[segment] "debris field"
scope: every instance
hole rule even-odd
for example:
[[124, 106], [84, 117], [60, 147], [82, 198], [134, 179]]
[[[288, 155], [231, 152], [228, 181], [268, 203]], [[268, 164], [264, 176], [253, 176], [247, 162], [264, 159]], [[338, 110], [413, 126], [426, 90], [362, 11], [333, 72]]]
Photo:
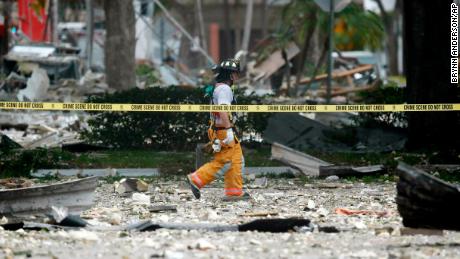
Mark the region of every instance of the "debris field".
[[[460, 232], [426, 230], [420, 235], [416, 235], [420, 230], [404, 228], [395, 203], [396, 184], [392, 182], [366, 183], [332, 179], [324, 180], [279, 179], [260, 177], [246, 180], [247, 188], [254, 199], [248, 201], [226, 202], [221, 201], [223, 182], [219, 180], [203, 190], [201, 199], [196, 201], [182, 178], [160, 178], [148, 179], [132, 184], [134, 180], [124, 180], [111, 183], [100, 179], [95, 194], [95, 205], [79, 214], [89, 224], [84, 228], [41, 230], [29, 230], [19, 229], [15, 231], [0, 230], [0, 257], [11, 258], [213, 258], [402, 258], [458, 258], [460, 254]], [[159, 223], [196, 224], [240, 224], [257, 219], [288, 218], [292, 217], [309, 219], [311, 224], [286, 233], [242, 232], [214, 232], [203, 230], [182, 230], [160, 229], [142, 232], [125, 230], [127, 226], [147, 220]], [[11, 220], [2, 217], [2, 225]], [[34, 216], [29, 221], [38, 221]]]

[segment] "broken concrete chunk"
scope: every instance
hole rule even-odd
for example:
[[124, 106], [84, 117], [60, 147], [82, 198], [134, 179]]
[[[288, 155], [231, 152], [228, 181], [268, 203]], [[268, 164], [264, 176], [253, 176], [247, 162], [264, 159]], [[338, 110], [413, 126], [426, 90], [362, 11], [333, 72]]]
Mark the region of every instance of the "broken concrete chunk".
[[0, 225], [3, 225], [8, 223], [8, 217], [7, 219], [4, 215], [0, 220]]
[[319, 176], [319, 170], [320, 166], [328, 166], [332, 164], [324, 161], [317, 158], [295, 150], [286, 146], [282, 145], [278, 143], [273, 143], [272, 147], [271, 152], [272, 159], [274, 159], [293, 167], [298, 169], [306, 175], [311, 176]]
[[65, 207], [52, 206], [51, 209], [51, 216], [54, 221], [58, 223], [59, 223], [65, 219], [68, 215], [68, 209]]
[[0, 190], [0, 214], [14, 214], [18, 213], [25, 214], [35, 214], [38, 212], [49, 212], [52, 206], [60, 206], [67, 207], [70, 212], [80, 212], [92, 206], [94, 202], [94, 192], [97, 186], [97, 177], [92, 177], [60, 183], [42, 186], [5, 190]]
[[332, 175], [325, 178], [327, 179], [324, 179], [328, 182], [332, 182], [337, 181], [340, 179], [337, 175]]
[[132, 192], [144, 192], [148, 191], [148, 184], [145, 182], [139, 179], [133, 178], [125, 178], [121, 180], [119, 181], [121, 182], [117, 182], [114, 184], [115, 192], [116, 192], [120, 194]]
[[312, 210], [316, 208], [316, 205], [314, 201], [312, 200], [308, 200], [307, 205], [306, 209], [307, 208], [310, 210]]
[[145, 194], [139, 193], [135, 193], [132, 195], [132, 199], [134, 203], [138, 204], [142, 204], [149, 205], [150, 203], [150, 196]]

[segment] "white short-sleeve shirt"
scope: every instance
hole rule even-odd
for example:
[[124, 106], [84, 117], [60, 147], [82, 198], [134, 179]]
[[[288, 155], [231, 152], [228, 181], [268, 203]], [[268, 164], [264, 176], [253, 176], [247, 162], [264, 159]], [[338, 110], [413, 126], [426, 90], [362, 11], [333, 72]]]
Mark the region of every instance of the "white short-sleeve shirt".
[[[213, 93], [213, 104], [218, 105], [231, 105], [231, 104], [233, 100], [233, 93], [231, 87], [226, 84], [220, 83], [216, 85], [216, 86]], [[217, 115], [215, 118], [215, 123], [217, 124], [221, 124], [222, 122], [221, 117], [220, 119]]]

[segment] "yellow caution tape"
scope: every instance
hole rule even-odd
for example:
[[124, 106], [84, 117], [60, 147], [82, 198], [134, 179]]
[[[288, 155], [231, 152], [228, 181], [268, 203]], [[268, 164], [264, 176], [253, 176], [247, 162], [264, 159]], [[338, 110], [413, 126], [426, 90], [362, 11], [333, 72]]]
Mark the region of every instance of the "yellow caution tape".
[[279, 112], [414, 112], [437, 111], [460, 111], [460, 104], [374, 104], [340, 105], [230, 105], [208, 105], [186, 104], [119, 104], [97, 103], [55, 103], [33, 102], [0, 102], [0, 110], [39, 110], [72, 111], [99, 111], [150, 112], [268, 112], [272, 113]]

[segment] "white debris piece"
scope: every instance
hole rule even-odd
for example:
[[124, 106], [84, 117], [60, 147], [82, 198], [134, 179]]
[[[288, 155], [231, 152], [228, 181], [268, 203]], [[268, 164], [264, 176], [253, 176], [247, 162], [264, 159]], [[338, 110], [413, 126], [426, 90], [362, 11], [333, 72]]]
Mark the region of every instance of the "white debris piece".
[[314, 209], [315, 209], [316, 205], [314, 201], [312, 200], [308, 200], [307, 204], [307, 208], [311, 210]]
[[150, 203], [150, 196], [146, 195], [147, 194], [137, 193], [133, 193], [132, 198], [133, 202], [136, 204], [142, 204], [149, 205]]
[[196, 243], [194, 247], [197, 249], [202, 250], [206, 250], [213, 249], [217, 248], [215, 246], [205, 239], [199, 239]]
[[330, 176], [326, 178], [325, 177], [325, 181], [330, 182], [338, 181], [339, 179], [339, 177], [335, 175], [331, 175], [333, 176]]
[[94, 241], [98, 241], [100, 240], [96, 232], [93, 232], [82, 229], [83, 230], [73, 231], [69, 231], [68, 233], [68, 237], [75, 240], [81, 240]]
[[50, 84], [48, 76], [46, 70], [36, 67], [33, 71], [32, 76], [28, 79], [27, 83], [27, 87], [24, 89], [19, 91], [17, 97], [19, 101], [40, 101], [44, 100], [47, 96], [47, 92]]

